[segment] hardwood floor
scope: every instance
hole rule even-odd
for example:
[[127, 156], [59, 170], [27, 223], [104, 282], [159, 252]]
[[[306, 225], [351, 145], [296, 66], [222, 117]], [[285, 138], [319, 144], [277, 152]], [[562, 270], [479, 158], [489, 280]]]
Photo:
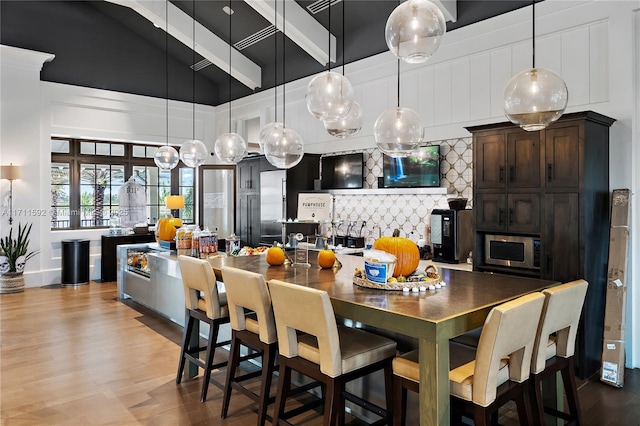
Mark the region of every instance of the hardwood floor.
[[[86, 286], [29, 288], [22, 293], [0, 295], [0, 423], [7, 426], [22, 425], [198, 425], [244, 426], [256, 424], [255, 404], [239, 393], [233, 393], [228, 419], [219, 419], [225, 368], [213, 374], [207, 403], [199, 403], [200, 378], [185, 380], [178, 386], [175, 381], [182, 328], [130, 301], [122, 302], [116, 299], [116, 283], [91, 283]], [[626, 371], [625, 388], [617, 389], [601, 383], [597, 378], [581, 383], [579, 391], [585, 426], [640, 425], [640, 369]], [[307, 415], [301, 419], [303, 425], [321, 425], [320, 416]], [[509, 409], [499, 419], [505, 425], [516, 424]], [[350, 424], [362, 424], [354, 419]]]

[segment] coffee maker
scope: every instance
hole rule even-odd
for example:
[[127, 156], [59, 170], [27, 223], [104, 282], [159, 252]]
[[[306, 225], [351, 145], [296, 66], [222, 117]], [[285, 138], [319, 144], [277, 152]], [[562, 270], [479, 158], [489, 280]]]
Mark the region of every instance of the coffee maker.
[[459, 263], [466, 260], [469, 253], [473, 248], [473, 211], [469, 209], [462, 210], [444, 209], [434, 209], [431, 214], [431, 241], [433, 245], [433, 260], [448, 263]]

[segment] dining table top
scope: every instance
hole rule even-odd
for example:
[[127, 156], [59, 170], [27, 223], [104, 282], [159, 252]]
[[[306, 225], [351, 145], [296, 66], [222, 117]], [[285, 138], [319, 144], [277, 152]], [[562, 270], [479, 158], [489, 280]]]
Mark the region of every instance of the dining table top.
[[[220, 279], [221, 266], [230, 266], [262, 274], [266, 280], [276, 279], [327, 291], [332, 300], [363, 305], [370, 309], [377, 309], [434, 323], [442, 322], [465, 313], [489, 308], [525, 294], [552, 286], [555, 282], [532, 278], [440, 268], [438, 271], [444, 284], [440, 289], [415, 292], [362, 287], [354, 283], [354, 268], [364, 268], [364, 257], [349, 255], [337, 255], [338, 260], [343, 264], [341, 268], [321, 269], [317, 264], [316, 257], [318, 253], [309, 251], [309, 266], [286, 265], [268, 266], [265, 255], [217, 257], [209, 258], [209, 262]], [[421, 259], [419, 269], [425, 269], [431, 263]]]

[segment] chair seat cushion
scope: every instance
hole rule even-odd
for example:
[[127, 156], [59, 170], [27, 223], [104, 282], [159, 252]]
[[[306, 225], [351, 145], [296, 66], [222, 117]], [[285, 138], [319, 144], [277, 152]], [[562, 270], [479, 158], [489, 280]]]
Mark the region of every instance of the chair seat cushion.
[[550, 335], [548, 340], [546, 350], [545, 359], [548, 360], [556, 356], [557, 351], [556, 340], [556, 336], [552, 335]]
[[260, 330], [259, 329], [259, 324], [257, 320], [253, 318], [249, 317], [245, 317], [245, 324], [246, 330], [251, 332], [257, 335], [259, 335]]
[[[221, 304], [220, 308], [220, 312], [221, 312], [220, 318], [225, 318], [229, 316], [229, 311], [228, 306], [226, 300], [226, 295], [225, 293], [224, 301], [224, 305]], [[206, 313], [206, 304], [204, 299], [198, 299], [198, 309]], [[220, 297], [222, 303], [222, 296], [221, 298]], [[211, 318], [214, 319], [219, 319], [217, 318]]]
[[[340, 347], [342, 362], [342, 374], [347, 373], [388, 358], [394, 357], [396, 352], [396, 342], [385, 337], [362, 330], [343, 326], [338, 326], [338, 331], [340, 342]], [[320, 355], [316, 338], [307, 334], [298, 336], [298, 356], [320, 365]]]
[[[451, 395], [455, 396], [468, 401], [472, 401], [473, 387], [473, 381], [475, 366], [475, 360], [474, 360], [449, 371], [450, 387], [450, 391]], [[499, 386], [509, 380], [509, 358], [502, 358], [500, 362], [498, 373], [496, 386]]]
[[[411, 380], [415, 382], [419, 382], [419, 350], [414, 350], [393, 359], [393, 374]], [[454, 369], [475, 359], [475, 348], [453, 342], [450, 342], [450, 369]]]

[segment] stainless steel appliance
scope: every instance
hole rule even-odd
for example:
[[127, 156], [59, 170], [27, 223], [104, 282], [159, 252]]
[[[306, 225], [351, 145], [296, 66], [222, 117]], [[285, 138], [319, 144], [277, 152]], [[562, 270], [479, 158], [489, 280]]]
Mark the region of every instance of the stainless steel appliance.
[[528, 269], [540, 269], [540, 253], [541, 245], [539, 237], [521, 236], [514, 236], [486, 234], [484, 245], [484, 264], [495, 265]]
[[432, 211], [431, 216], [431, 241], [433, 245], [433, 260], [448, 263], [458, 263], [466, 260], [469, 253], [473, 248], [473, 210], [463, 210], [437, 209]]

